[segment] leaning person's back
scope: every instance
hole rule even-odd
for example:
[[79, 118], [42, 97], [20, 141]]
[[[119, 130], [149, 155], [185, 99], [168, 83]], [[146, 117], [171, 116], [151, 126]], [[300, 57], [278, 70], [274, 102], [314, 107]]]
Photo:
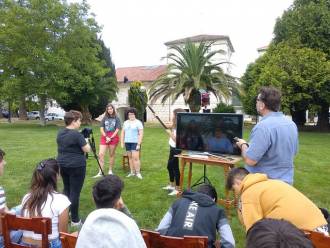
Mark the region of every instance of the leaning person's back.
[[250, 220], [255, 219], [255, 215], [259, 215], [259, 219], [264, 218], [284, 219], [291, 222], [300, 229], [313, 230], [318, 227], [327, 224], [321, 212], [315, 204], [300, 192], [290, 185], [279, 180], [267, 180], [267, 176], [263, 174], [248, 174], [243, 182], [242, 193], [242, 211], [244, 215], [244, 222], [247, 231], [254, 223]]
[[79, 234], [76, 246], [76, 248], [96, 248], [100, 247], [123, 248], [145, 248], [146, 246], [143, 239], [140, 231], [137, 225], [134, 220], [117, 210], [112, 208], [102, 208], [96, 210], [89, 214]]

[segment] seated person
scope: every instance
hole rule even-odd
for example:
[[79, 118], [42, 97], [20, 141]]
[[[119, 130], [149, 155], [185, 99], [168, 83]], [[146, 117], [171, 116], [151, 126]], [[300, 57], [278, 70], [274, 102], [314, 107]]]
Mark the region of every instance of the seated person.
[[[6, 199], [4, 187], [0, 186], [0, 214], [8, 213], [12, 213], [13, 215], [13, 212], [9, 210], [6, 204]], [[6, 162], [4, 159], [5, 153], [1, 148], [0, 150], [0, 176], [2, 176], [4, 172], [4, 168], [6, 164]], [[10, 234], [12, 242], [17, 243], [19, 242], [22, 236], [22, 232], [20, 231], [11, 231]], [[4, 246], [4, 242], [2, 234], [2, 225], [0, 220], [0, 248], [3, 248]]]
[[93, 187], [93, 197], [97, 209], [90, 213], [82, 227], [77, 240], [76, 248], [91, 248], [89, 247], [98, 248], [108, 247], [115, 248], [144, 248], [146, 247], [139, 228], [133, 219], [129, 217], [121, 211], [124, 207], [124, 204], [121, 195], [124, 185], [122, 180], [117, 175], [108, 175], [99, 180]]
[[312, 248], [314, 247], [311, 241], [305, 236], [304, 232], [300, 230], [288, 221], [275, 219], [262, 219], [256, 222], [248, 231], [246, 239], [246, 248], [280, 248], [284, 247], [297, 248]]
[[240, 195], [238, 206], [238, 215], [247, 232], [251, 227], [251, 226], [259, 220], [265, 218], [283, 219], [290, 222], [300, 229], [321, 232], [328, 235], [327, 222], [319, 208], [310, 200], [304, 195], [292, 186], [280, 180], [268, 179], [267, 175], [258, 173], [254, 174], [250, 174], [245, 168], [235, 168], [230, 171], [227, 180], [227, 189], [233, 189], [237, 195]]
[[[52, 233], [48, 236], [49, 240], [49, 247], [54, 248], [60, 248], [62, 247], [58, 232], [67, 232], [68, 230], [69, 207], [71, 203], [65, 195], [57, 192], [57, 180], [59, 176], [59, 166], [57, 160], [53, 159], [48, 159], [40, 162], [37, 166], [33, 174], [29, 193], [24, 196], [22, 202], [22, 216], [30, 218], [35, 217], [46, 217], [51, 218], [52, 226]], [[41, 235], [30, 231], [23, 231], [22, 245], [41, 246]]]
[[180, 139], [180, 142], [183, 148], [187, 150], [203, 150], [204, 148], [204, 144], [202, 136], [199, 130], [199, 128], [196, 122], [197, 121], [191, 120], [188, 124], [183, 135]]
[[196, 236], [208, 236], [208, 247], [213, 247], [216, 240], [216, 231], [218, 231], [220, 235], [220, 243], [222, 248], [230, 248], [235, 247], [235, 243], [231, 229], [228, 223], [223, 209], [219, 208], [216, 204], [217, 198], [217, 192], [213, 186], [204, 184], [198, 187], [197, 192], [188, 191], [184, 191], [181, 198], [175, 201], [163, 218], [156, 230], [160, 232], [160, 234], [164, 235], [180, 237], [185, 235]]
[[214, 131], [213, 136], [208, 139], [207, 142], [207, 149], [209, 152], [222, 153], [227, 153], [232, 154], [233, 152], [233, 145], [227, 137], [222, 132], [220, 128], [216, 128]]

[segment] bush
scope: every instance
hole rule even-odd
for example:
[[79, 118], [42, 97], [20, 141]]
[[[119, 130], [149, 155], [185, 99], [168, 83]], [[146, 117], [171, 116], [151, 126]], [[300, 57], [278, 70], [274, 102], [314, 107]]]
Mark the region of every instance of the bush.
[[235, 110], [233, 106], [232, 105], [228, 105], [224, 103], [218, 103], [216, 107], [212, 110], [212, 112], [217, 113], [235, 113]]

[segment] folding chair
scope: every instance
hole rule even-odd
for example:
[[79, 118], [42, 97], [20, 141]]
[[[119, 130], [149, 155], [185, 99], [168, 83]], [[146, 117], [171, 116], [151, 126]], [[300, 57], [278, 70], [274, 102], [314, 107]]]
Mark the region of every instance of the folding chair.
[[157, 232], [141, 229], [141, 232], [147, 247], [148, 248], [178, 248], [176, 247], [185, 248], [207, 248], [208, 246], [208, 237], [206, 236], [189, 236], [179, 237], [165, 236], [161, 235]]
[[60, 233], [60, 237], [62, 245], [62, 248], [74, 248], [76, 245], [77, 240], [77, 236], [72, 234], [61, 232]]
[[23, 230], [32, 231], [38, 234], [41, 234], [42, 238], [42, 248], [49, 248], [48, 235], [52, 233], [51, 224], [51, 218], [38, 217], [30, 218], [19, 217], [15, 215], [9, 214], [4, 215], [0, 216], [2, 224], [2, 230], [4, 241], [4, 247], [9, 248], [19, 248], [28, 247], [22, 245], [11, 243], [10, 236], [10, 230]]

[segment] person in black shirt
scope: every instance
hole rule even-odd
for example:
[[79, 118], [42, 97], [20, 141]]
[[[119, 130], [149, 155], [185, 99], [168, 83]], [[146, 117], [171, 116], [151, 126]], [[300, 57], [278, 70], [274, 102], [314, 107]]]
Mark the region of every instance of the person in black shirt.
[[91, 148], [82, 135], [77, 129], [79, 129], [81, 124], [82, 114], [78, 111], [71, 110], [65, 114], [64, 119], [66, 127], [58, 132], [57, 138], [58, 152], [57, 160], [60, 166], [60, 173], [63, 180], [64, 188], [64, 193], [69, 199], [71, 203], [70, 212], [71, 210], [71, 226], [80, 226], [81, 224], [78, 211], [80, 194], [84, 182], [86, 171], [86, 163], [85, 152], [89, 152]]

